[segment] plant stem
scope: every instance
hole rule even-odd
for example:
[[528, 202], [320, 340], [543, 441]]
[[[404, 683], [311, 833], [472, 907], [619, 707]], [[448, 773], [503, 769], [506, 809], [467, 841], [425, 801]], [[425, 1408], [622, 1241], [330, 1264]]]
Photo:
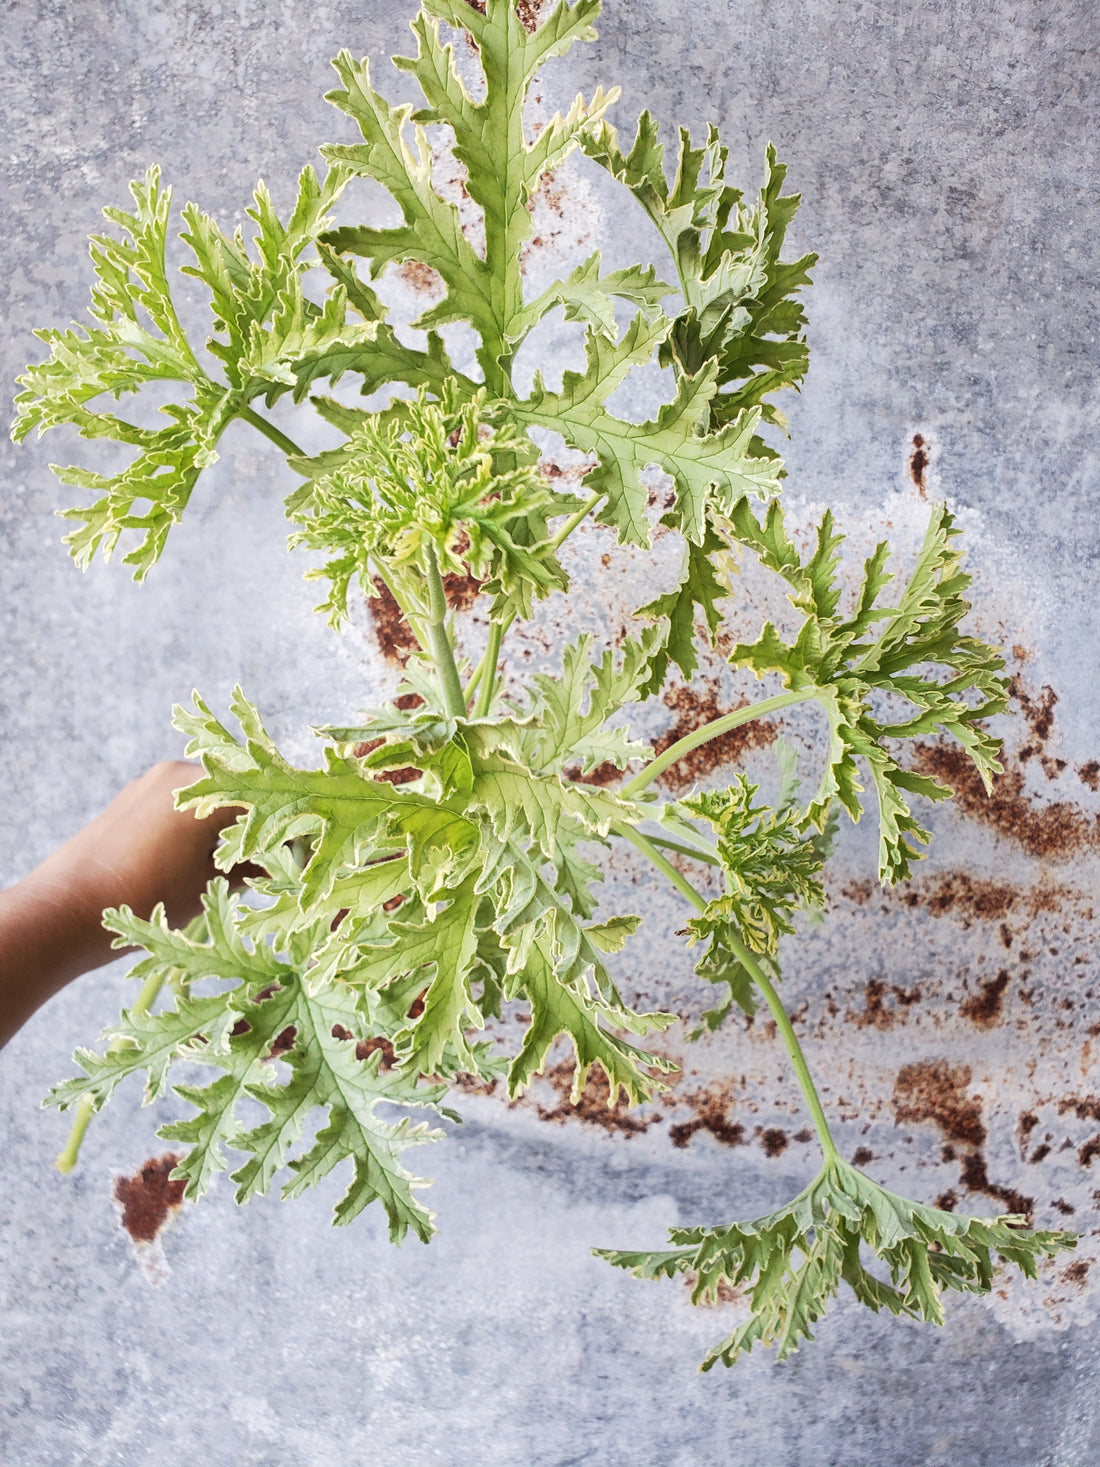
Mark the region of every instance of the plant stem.
[[661, 836], [651, 835], [646, 838], [654, 845], [667, 849], [711, 865], [719, 865], [720, 861], [716, 854], [708, 853], [702, 849]]
[[466, 703], [446, 626], [447, 608], [437, 557], [433, 546], [428, 548], [427, 580], [429, 596], [429, 620], [426, 630], [429, 650], [439, 676], [445, 709], [451, 717], [462, 718], [466, 715]]
[[679, 739], [623, 786], [620, 792], [624, 798], [630, 798], [642, 790], [679, 759], [701, 745], [744, 724], [769, 715], [783, 708], [816, 697], [816, 689], [803, 689], [782, 694], [737, 710], [710, 722]]
[[490, 624], [488, 645], [479, 672], [483, 669], [481, 685], [474, 713], [474, 717], [486, 717], [489, 713], [496, 684], [496, 671], [504, 629], [503, 624], [498, 621]]
[[615, 825], [615, 831], [639, 849], [672, 883], [699, 912], [705, 911], [707, 903], [687, 880], [656, 847], [649, 838], [643, 835], [633, 827], [624, 823]]
[[[839, 1155], [797, 1035], [774, 987], [757, 958], [731, 930], [727, 930], [726, 940], [730, 949], [762, 993], [777, 1026], [809, 1110], [827, 1163], [839, 1161]], [[616, 831], [643, 852], [667, 877], [698, 911], [704, 911], [707, 904], [686, 879], [656, 848], [650, 839], [626, 824], [615, 826]]]
[[733, 932], [729, 931], [726, 939], [731, 950], [741, 963], [763, 995], [781, 1036], [813, 1120], [820, 1144], [828, 1162], [836, 1162], [840, 1158], [803, 1052], [790, 1019], [774, 987], [757, 958]]
[[[78, 1103], [67, 1142], [55, 1160], [56, 1170], [67, 1174], [75, 1168], [84, 1136], [95, 1112], [94, 1102], [90, 1096], [84, 1095]], [[149, 976], [143, 985], [131, 1009], [131, 1013], [138, 1016], [146, 1014], [157, 997], [167, 976], [166, 971]], [[117, 1038], [108, 1047], [108, 1052], [119, 1052], [129, 1041]]]
[[573, 514], [556, 534], [550, 542], [552, 549], [556, 551], [572, 533], [587, 517], [596, 506], [606, 495], [606, 491], [597, 491], [592, 495], [584, 506]]
[[305, 452], [280, 430], [249, 407], [243, 407], [238, 414], [240, 418], [255, 428], [289, 456], [306, 457]]

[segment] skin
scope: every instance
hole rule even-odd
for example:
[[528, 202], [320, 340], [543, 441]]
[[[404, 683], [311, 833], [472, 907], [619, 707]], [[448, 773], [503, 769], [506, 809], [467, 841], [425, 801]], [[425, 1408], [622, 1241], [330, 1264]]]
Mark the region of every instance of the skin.
[[112, 961], [118, 955], [100, 921], [106, 907], [128, 905], [141, 917], [148, 918], [157, 902], [163, 902], [171, 925], [181, 926], [200, 911], [200, 895], [216, 872], [212, 858], [221, 831], [240, 812], [224, 808], [199, 821], [191, 811], [176, 811], [173, 801], [174, 791], [194, 781], [196, 767], [182, 760], [161, 762], [125, 787], [107, 808], [16, 885], [0, 893], [0, 1043], [2, 1047], [41, 1005], [80, 974]]

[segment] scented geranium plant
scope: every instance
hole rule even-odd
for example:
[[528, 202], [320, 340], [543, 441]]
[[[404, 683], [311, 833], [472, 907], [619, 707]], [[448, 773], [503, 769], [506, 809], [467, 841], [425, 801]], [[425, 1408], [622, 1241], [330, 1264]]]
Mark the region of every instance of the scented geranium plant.
[[[727, 153], [713, 127], [699, 144], [682, 130], [669, 147], [646, 112], [628, 146], [605, 117], [619, 92], [600, 90], [538, 127], [524, 113], [540, 66], [593, 35], [600, 0], [561, 1], [538, 20], [510, 0], [427, 0], [413, 23], [416, 56], [393, 58], [422, 88], [423, 106], [392, 106], [374, 89], [368, 64], [342, 52], [330, 101], [357, 126], [361, 140], [323, 146], [324, 177], [306, 167], [287, 219], [258, 186], [250, 242], [188, 204], [183, 211], [184, 274], [208, 295], [214, 322], [205, 343], [184, 333], [167, 267], [171, 201], [155, 167], [133, 187], [133, 211], [105, 210], [113, 232], [93, 237], [92, 324], [38, 333], [50, 355], [23, 376], [14, 436], [66, 425], [135, 450], [119, 474], [59, 467], [58, 478], [84, 493], [67, 542], [79, 566], [119, 545], [139, 581], [157, 562], [222, 434], [237, 421], [268, 437], [288, 458], [291, 542], [318, 551], [324, 613], [339, 626], [354, 595], [391, 594], [417, 643], [391, 700], [346, 727], [324, 729], [321, 767], [297, 768], [279, 753], [243, 691], [231, 699], [232, 728], [198, 697], [175, 718], [204, 772], [177, 800], [198, 813], [240, 806], [216, 857], [224, 872], [245, 861], [264, 872], [242, 893], [214, 880], [202, 916], [183, 931], [115, 909], [104, 916], [120, 945], [140, 947], [139, 996], [49, 1101], [79, 1110], [76, 1135], [128, 1075], [144, 1071], [149, 1100], [165, 1094], [175, 1063], [210, 1067], [212, 1083], [174, 1086], [185, 1113], [159, 1134], [186, 1149], [175, 1173], [195, 1200], [235, 1152], [238, 1201], [277, 1184], [291, 1198], [350, 1162], [337, 1223], [379, 1204], [394, 1240], [433, 1233], [405, 1153], [427, 1141], [457, 1076], [505, 1077], [509, 1096], [522, 1094], [561, 1041], [575, 1052], [574, 1100], [595, 1067], [630, 1104], [652, 1097], [675, 1067], [659, 1048], [673, 1014], [635, 1011], [617, 989], [606, 960], [631, 940], [640, 918], [598, 910], [599, 850], [625, 841], [673, 885], [702, 981], [718, 994], [704, 1028], [765, 1005], [785, 1046], [821, 1144], [821, 1171], [793, 1203], [754, 1221], [673, 1229], [670, 1249], [601, 1255], [644, 1277], [690, 1273], [698, 1301], [738, 1287], [750, 1317], [706, 1358], [728, 1363], [760, 1341], [783, 1357], [799, 1345], [843, 1281], [869, 1308], [941, 1321], [943, 1291], [988, 1292], [998, 1260], [1026, 1271], [1073, 1240], [1004, 1218], [959, 1216], [893, 1195], [841, 1158], [778, 989], [778, 951], [799, 913], [822, 906], [827, 825], [838, 809], [860, 820], [869, 783], [882, 882], [904, 881], [927, 838], [911, 802], [950, 794], [904, 764], [906, 739], [935, 734], [958, 740], [988, 785], [1001, 766], [986, 721], [1007, 706], [1001, 656], [960, 628], [968, 609], [957, 531], [945, 506], [934, 507], [921, 553], [899, 579], [884, 543], [867, 558], [855, 595], [841, 595], [842, 538], [826, 513], [804, 553], [784, 523], [781, 459], [764, 434], [784, 424], [774, 401], [808, 366], [800, 293], [815, 257], [782, 258], [796, 204], [771, 149], [763, 189], [752, 201], [725, 179]], [[622, 544], [649, 546], [646, 471], [657, 467], [674, 486], [661, 524], [683, 540], [676, 586], [637, 611], [635, 633], [598, 656], [588, 635], [564, 647], [559, 674], [508, 678], [508, 634], [554, 592], [569, 601], [561, 545], [588, 520], [613, 528]], [[722, 568], [730, 552], [749, 553], [783, 582], [799, 623], [790, 637], [769, 623], [728, 657], [784, 690], [713, 721], [654, 757], [623, 722], [623, 710], [658, 696], [673, 672], [692, 677], [703, 640], [713, 648], [730, 588]], [[666, 263], [604, 271], [598, 251], [536, 295], [526, 293], [521, 261], [539, 181], [577, 150], [609, 174], [653, 227]], [[674, 801], [655, 794], [658, 775], [690, 750], [746, 722], [811, 701], [828, 729], [817, 787], [804, 805], [790, 787], [773, 808], [746, 778]], [[512, 370], [526, 337], [554, 310], [584, 327], [584, 366], [521, 391]], [[444, 293], [416, 322], [425, 344], [407, 345], [371, 282], [409, 261], [436, 271]], [[607, 405], [630, 371], [652, 361], [669, 370], [675, 392], [649, 422], [627, 422]], [[449, 573], [477, 582], [489, 639], [476, 667], [465, 661], [443, 588]], [[376, 180], [401, 210], [396, 227], [335, 225], [332, 209], [353, 179]], [[579, 497], [560, 493], [540, 471], [532, 430], [549, 430], [591, 459]], [[338, 430], [339, 446], [309, 456], [263, 413], [285, 397]], [[476, 221], [436, 189], [427, 126], [444, 128]], [[138, 427], [111, 407], [154, 383], [178, 386], [162, 427]], [[476, 368], [457, 370], [439, 331], [460, 322], [475, 332]], [[508, 1004], [529, 1018], [515, 1053], [491, 1024]], [[383, 406], [350, 406], [324, 391], [343, 378]], [[247, 1097], [268, 1116], [249, 1128], [238, 1115]]]

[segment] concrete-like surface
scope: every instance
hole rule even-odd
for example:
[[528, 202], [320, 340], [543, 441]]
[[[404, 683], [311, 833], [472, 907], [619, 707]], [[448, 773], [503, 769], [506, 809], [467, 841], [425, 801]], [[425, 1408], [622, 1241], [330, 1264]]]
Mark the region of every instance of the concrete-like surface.
[[[804, 201], [793, 243], [822, 255], [809, 301], [813, 365], [801, 399], [791, 399], [788, 499], [803, 522], [833, 501], [857, 559], [884, 532], [911, 556], [928, 511], [906, 468], [915, 432], [932, 445], [927, 494], [949, 497], [969, 535], [979, 631], [1012, 649], [1021, 700], [1005, 728], [1011, 759], [999, 802], [937, 814], [935, 849], [908, 892], [875, 893], [870, 834], [845, 832], [832, 875], [833, 914], [788, 951], [785, 985], [849, 1154], [865, 1147], [874, 1176], [929, 1200], [948, 1192], [979, 1213], [1014, 1191], [1034, 1200], [1037, 1222], [1083, 1232], [1077, 1263], [1096, 1258], [1100, 1175], [1088, 1145], [1100, 1128], [1095, 1041], [1097, 868], [1096, 435], [1094, 8], [1082, 0], [957, 3], [607, 0], [598, 40], [549, 71], [547, 100], [622, 82], [621, 129], [646, 105], [669, 123], [720, 122], [735, 176], [756, 187], [765, 141], [774, 140]], [[876, 1319], [843, 1299], [800, 1355], [777, 1369], [766, 1355], [698, 1377], [695, 1362], [730, 1327], [728, 1310], [692, 1311], [681, 1284], [643, 1285], [589, 1257], [588, 1245], [658, 1245], [669, 1223], [749, 1216], [798, 1190], [814, 1162], [779, 1054], [759, 1025], [690, 1051], [676, 1106], [636, 1136], [560, 1117], [551, 1086], [512, 1110], [495, 1096], [461, 1100], [468, 1121], [426, 1155], [442, 1232], [430, 1248], [391, 1249], [374, 1209], [347, 1231], [327, 1227], [340, 1178], [302, 1202], [235, 1207], [224, 1183], [140, 1255], [120, 1227], [113, 1180], [166, 1149], [132, 1086], [95, 1123], [74, 1178], [50, 1170], [68, 1122], [37, 1103], [123, 1001], [122, 967], [88, 977], [52, 1004], [1, 1054], [0, 1461], [13, 1467], [160, 1463], [313, 1467], [362, 1462], [619, 1467], [1088, 1467], [1100, 1461], [1094, 1272], [1058, 1261], [1034, 1286], [1011, 1280], [987, 1301], [950, 1300], [943, 1330]], [[309, 754], [308, 724], [347, 717], [390, 678], [364, 615], [340, 642], [309, 612], [316, 597], [284, 550], [281, 499], [291, 482], [276, 453], [236, 428], [144, 588], [115, 566], [78, 574], [65, 557], [52, 511], [65, 501], [46, 465], [90, 449], [61, 435], [3, 453], [1, 880], [16, 879], [154, 759], [179, 752], [168, 709], [195, 685], [217, 706], [239, 679], [291, 753]], [[311, 5], [10, 0], [2, 8], [4, 380], [40, 351], [29, 331], [81, 315], [90, 279], [83, 238], [154, 159], [177, 192], [235, 224], [261, 175], [285, 204], [289, 181], [321, 141], [349, 137], [349, 125], [321, 100], [339, 46], [370, 54], [391, 96], [408, 86], [383, 58], [407, 47], [411, 0]], [[537, 662], [570, 626], [613, 626], [669, 575], [668, 545], [628, 557], [595, 532], [572, 555], [580, 589], [570, 623], [555, 604], [526, 644]], [[650, 1001], [697, 1010], [701, 995], [676, 932], [684, 915], [623, 857], [609, 871], [608, 907], [653, 913], [623, 980]], [[579, 235], [611, 233], [619, 263], [646, 249], [641, 223], [580, 163], [565, 172], [561, 251]], [[987, 1143], [950, 1155], [950, 1104], [979, 1106]], [[714, 1116], [743, 1125], [744, 1144], [723, 1146], [704, 1125], [679, 1149], [670, 1126]], [[754, 630], [764, 583], [748, 573], [736, 630]], [[1000, 1008], [982, 1025], [974, 1000], [1004, 972]], [[547, 371], [569, 364], [570, 336], [547, 342]], [[787, 1145], [767, 1156], [760, 1130], [781, 1131]], [[812, 755], [813, 727], [790, 723]]]

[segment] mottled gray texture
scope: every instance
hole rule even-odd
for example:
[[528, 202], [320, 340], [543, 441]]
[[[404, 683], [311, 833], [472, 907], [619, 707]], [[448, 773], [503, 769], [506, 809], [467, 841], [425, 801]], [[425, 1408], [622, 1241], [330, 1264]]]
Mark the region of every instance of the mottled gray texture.
[[[986, 1303], [952, 1300], [943, 1331], [873, 1319], [843, 1300], [805, 1351], [781, 1369], [764, 1357], [700, 1378], [693, 1364], [729, 1326], [727, 1310], [691, 1312], [682, 1285], [637, 1283], [587, 1256], [587, 1245], [656, 1245], [671, 1221], [716, 1221], [776, 1204], [808, 1179], [812, 1148], [795, 1140], [769, 1160], [752, 1131], [804, 1124], [773, 1042], [738, 1029], [691, 1054], [682, 1093], [712, 1087], [749, 1142], [731, 1150], [701, 1131], [684, 1150], [669, 1147], [667, 1118], [635, 1137], [540, 1117], [536, 1105], [470, 1098], [467, 1124], [428, 1158], [442, 1232], [431, 1248], [390, 1249], [374, 1210], [347, 1231], [326, 1227], [337, 1184], [302, 1202], [235, 1208], [224, 1183], [139, 1260], [111, 1201], [112, 1181], [163, 1146], [131, 1087], [91, 1131], [80, 1171], [65, 1180], [49, 1169], [67, 1122], [36, 1103], [121, 1002], [120, 969], [88, 977], [49, 1008], [0, 1057], [4, 1122], [0, 1460], [13, 1464], [241, 1464], [449, 1463], [681, 1467], [1088, 1467], [1100, 1460], [1096, 1315], [1088, 1285], [1057, 1268]], [[1083, 0], [910, 4], [608, 0], [598, 46], [574, 52], [550, 77], [555, 98], [602, 80], [624, 83], [621, 127], [645, 104], [667, 121], [721, 122], [736, 174], [755, 187], [765, 141], [774, 140], [805, 200], [795, 242], [822, 255], [810, 301], [813, 366], [802, 398], [790, 404], [789, 496], [803, 518], [831, 499], [861, 548], [885, 530], [911, 555], [927, 512], [905, 470], [914, 431], [932, 442], [931, 493], [950, 496], [971, 536], [981, 631], [1020, 648], [1024, 691], [1050, 684], [1060, 697], [1047, 753], [1067, 761], [1056, 781], [1028, 760], [1021, 800], [1070, 803], [1092, 820], [1098, 801], [1075, 772], [1099, 753], [1093, 571], [1097, 559], [1095, 386], [1095, 9]], [[846, 831], [834, 875], [835, 914], [789, 955], [787, 987], [849, 1155], [863, 1144], [876, 1176], [928, 1198], [961, 1184], [934, 1123], [897, 1123], [890, 1101], [901, 1066], [918, 1059], [968, 1066], [989, 1135], [984, 1157], [993, 1183], [1034, 1196], [1040, 1223], [1081, 1227], [1084, 1258], [1095, 1257], [1096, 1178], [1078, 1157], [1092, 1134], [1096, 862], [1086, 842], [1035, 856], [1012, 833], [949, 811], [915, 898], [868, 896], [874, 842]], [[284, 551], [280, 500], [289, 482], [276, 454], [235, 428], [148, 584], [135, 589], [118, 566], [76, 574], [58, 544], [58, 489], [45, 465], [74, 451], [72, 441], [3, 449], [3, 879], [15, 879], [153, 759], [179, 751], [168, 708], [195, 684], [219, 707], [238, 678], [294, 753], [308, 752], [307, 724], [345, 716], [387, 680], [365, 619], [339, 643], [308, 610], [316, 598]], [[412, 4], [19, 3], [2, 4], [4, 151], [4, 380], [37, 351], [29, 330], [80, 314], [90, 282], [82, 238], [153, 159], [184, 197], [235, 223], [261, 174], [285, 203], [289, 176], [348, 126], [320, 100], [339, 46], [377, 58], [405, 45]], [[700, 996], [676, 932], [684, 916], [632, 862], [615, 858], [608, 897], [653, 911], [644, 946], [621, 967], [632, 994], [697, 1010]], [[594, 533], [577, 546], [577, 624], [605, 628], [669, 578], [667, 543], [650, 562]], [[578, 233], [612, 229], [616, 261], [646, 247], [637, 218], [580, 164], [564, 178]], [[1011, 976], [999, 1024], [979, 1030], [959, 1006], [1003, 966]], [[957, 870], [1001, 884], [1000, 916], [988, 921], [958, 896]], [[765, 590], [748, 575], [739, 626], [752, 630]], [[561, 636], [560, 608], [551, 607], [547, 638], [526, 641], [532, 664]], [[567, 363], [568, 332], [546, 346], [548, 371]], [[1005, 726], [1013, 752], [1028, 738], [1021, 719]], [[408, 80], [384, 68], [382, 87], [402, 96]], [[790, 725], [812, 756], [813, 723]]]

